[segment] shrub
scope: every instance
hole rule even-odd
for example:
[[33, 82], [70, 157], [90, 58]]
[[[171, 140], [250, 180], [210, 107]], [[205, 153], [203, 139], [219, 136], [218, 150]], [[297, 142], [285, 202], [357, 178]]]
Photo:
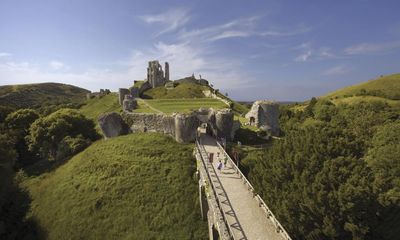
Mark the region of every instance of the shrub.
[[[50, 160], [56, 159], [59, 144], [68, 136], [75, 138], [81, 135], [83, 139], [93, 141], [99, 137], [95, 129], [95, 125], [93, 121], [88, 119], [76, 110], [68, 109], [61, 109], [45, 117], [39, 118], [31, 125], [30, 134], [27, 138], [30, 150], [38, 151], [42, 158], [46, 158]], [[66, 141], [64, 143], [68, 145]]]
[[83, 150], [88, 146], [90, 145], [91, 141], [87, 139], [83, 138], [82, 134], [77, 136], [77, 137], [66, 136], [60, 143], [58, 146], [56, 154], [56, 160], [63, 160]]

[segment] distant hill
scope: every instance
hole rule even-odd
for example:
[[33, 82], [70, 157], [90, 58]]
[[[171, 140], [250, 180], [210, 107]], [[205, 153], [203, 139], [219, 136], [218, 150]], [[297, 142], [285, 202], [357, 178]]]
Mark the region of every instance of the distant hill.
[[137, 133], [96, 142], [79, 154], [75, 156], [57, 169], [47, 173], [25, 179], [21, 184], [29, 191], [32, 201], [29, 215], [43, 231], [46, 239], [199, 239], [206, 239], [208, 235], [207, 222], [201, 221], [198, 197], [198, 187], [197, 182], [193, 177], [196, 170], [196, 162], [192, 155], [193, 148], [192, 144], [178, 144], [171, 138], [162, 134], [150, 133]]
[[328, 94], [324, 97], [332, 98], [333, 99], [350, 97], [359, 96], [371, 96], [389, 99], [390, 100], [400, 100], [400, 74], [389, 75], [380, 77], [379, 78], [362, 83], [344, 88], [333, 92]]
[[10, 85], [0, 86], [0, 105], [7, 106], [15, 108], [38, 108], [42, 106], [51, 105], [66, 104], [71, 103], [76, 104], [80, 104], [85, 103], [86, 93], [91, 92], [85, 89], [70, 85], [58, 83], [40, 83], [38, 84]]

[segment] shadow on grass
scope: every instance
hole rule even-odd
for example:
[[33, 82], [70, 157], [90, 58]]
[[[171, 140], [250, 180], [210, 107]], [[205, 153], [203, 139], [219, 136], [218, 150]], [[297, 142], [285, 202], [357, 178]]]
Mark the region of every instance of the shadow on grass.
[[47, 173], [52, 171], [63, 165], [69, 161], [73, 156], [70, 157], [63, 160], [51, 161], [45, 160], [41, 160], [35, 163], [24, 168], [24, 172], [28, 175], [26, 176], [38, 176], [44, 173]]
[[7, 193], [2, 205], [0, 207], [0, 239], [8, 240], [15, 239], [46, 239], [46, 235], [45, 231], [40, 228], [39, 225], [34, 218], [27, 218], [27, 214], [30, 208], [31, 199], [28, 193], [20, 188], [16, 184], [12, 184], [8, 188]]
[[262, 138], [257, 135], [257, 132], [253, 131], [249, 129], [243, 128], [241, 128], [236, 132], [234, 141], [240, 141], [242, 144], [247, 145], [259, 145], [266, 144], [270, 141]]

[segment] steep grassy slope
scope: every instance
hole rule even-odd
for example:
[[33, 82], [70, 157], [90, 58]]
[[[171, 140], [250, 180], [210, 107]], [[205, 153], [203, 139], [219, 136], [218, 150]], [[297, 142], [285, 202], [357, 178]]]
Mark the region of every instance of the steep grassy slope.
[[198, 201], [197, 183], [193, 177], [195, 170], [195, 161], [192, 156], [192, 145], [177, 144], [174, 140], [161, 134], [144, 133], [146, 134], [134, 134], [97, 142], [56, 170], [47, 174], [25, 180], [22, 185], [27, 188], [33, 199], [30, 212], [30, 218], [34, 218], [49, 239], [207, 239], [207, 223], [200, 220]]
[[16, 108], [35, 108], [43, 106], [52, 105], [65, 104], [69, 103], [80, 104], [84, 103], [86, 95], [89, 91], [75, 86], [65, 84], [55, 83], [42, 83], [38, 84], [12, 85], [0, 86], [0, 105], [10, 106]]
[[389, 75], [381, 77], [376, 79], [352, 86], [347, 87], [336, 91], [326, 95], [326, 97], [333, 98], [338, 98], [363, 95], [364, 96], [375, 96], [389, 99], [394, 100], [400, 100], [400, 74], [392, 74], [394, 75]]
[[[99, 98], [93, 98], [89, 100], [87, 100], [86, 104], [81, 107], [80, 109], [81, 113], [85, 115], [87, 117], [97, 122], [97, 118], [103, 113], [108, 112], [118, 112], [122, 111], [122, 107], [120, 105], [118, 101], [118, 94], [114, 93], [112, 93]], [[138, 101], [138, 108], [133, 111], [136, 112], [145, 112], [149, 113], [154, 112], [154, 111], [140, 101]]]
[[112, 111], [118, 112], [122, 109], [118, 101], [118, 94], [114, 93], [112, 93], [99, 98], [94, 98], [87, 100], [86, 104], [80, 108], [80, 111], [87, 117], [93, 120], [97, 121], [97, 119], [99, 115], [105, 112], [114, 112]]
[[201, 84], [189, 83], [180, 83], [174, 88], [169, 90], [162, 86], [147, 90], [144, 94], [143, 92], [143, 98], [158, 99], [172, 99], [193, 98], [204, 98], [203, 90], [209, 90], [210, 88], [211, 87], [200, 85]]

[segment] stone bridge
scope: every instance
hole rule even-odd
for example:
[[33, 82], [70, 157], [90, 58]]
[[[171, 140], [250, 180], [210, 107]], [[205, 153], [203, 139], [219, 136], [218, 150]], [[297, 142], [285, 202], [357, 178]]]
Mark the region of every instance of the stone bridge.
[[[195, 153], [197, 161], [201, 214], [203, 219], [208, 221], [210, 240], [219, 239], [223, 240], [234, 239], [269, 239], [273, 240], [278, 239], [282, 239], [291, 240], [291, 238], [258, 194], [256, 194], [254, 189], [250, 183], [225, 151], [221, 144], [212, 137], [204, 133], [201, 133], [196, 142]], [[216, 169], [220, 159], [224, 163], [225, 155], [228, 160], [226, 165], [220, 170]], [[209, 157], [212, 152], [214, 159], [211, 163]]]

